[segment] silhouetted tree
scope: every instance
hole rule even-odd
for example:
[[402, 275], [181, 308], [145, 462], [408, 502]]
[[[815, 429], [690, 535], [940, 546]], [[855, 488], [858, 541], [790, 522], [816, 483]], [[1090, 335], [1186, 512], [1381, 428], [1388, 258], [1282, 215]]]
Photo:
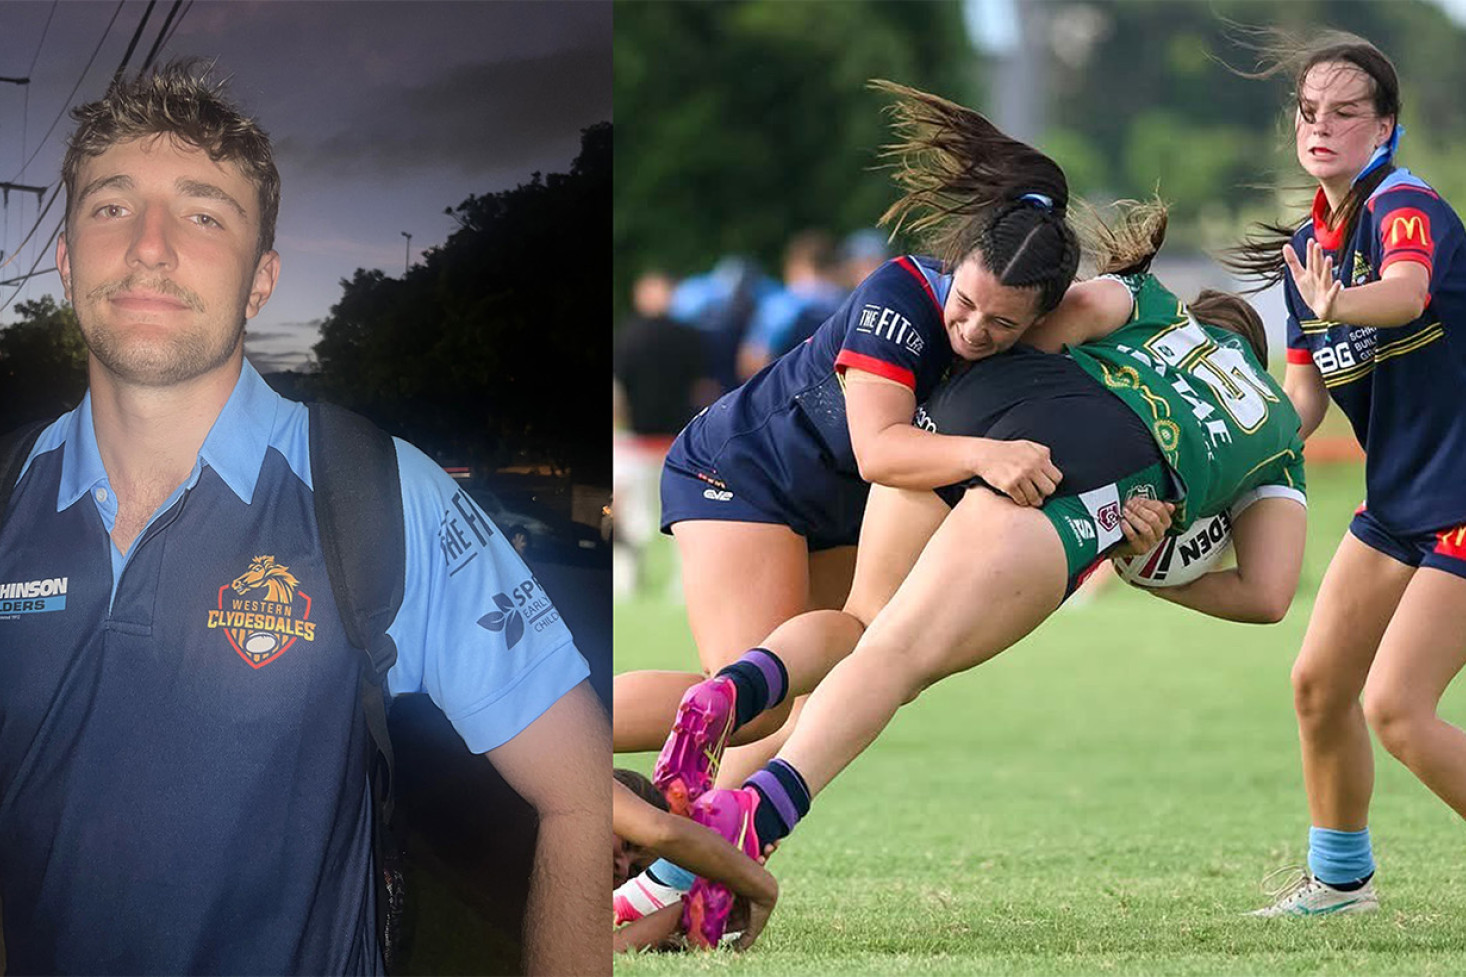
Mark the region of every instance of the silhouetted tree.
[[86, 349], [71, 306], [59, 304], [47, 294], [36, 300], [17, 304], [18, 321], [0, 330], [0, 431], [7, 431], [30, 421], [57, 416], [78, 404], [87, 389]]
[[609, 481], [609, 440], [604, 382], [609, 375], [610, 325], [606, 299], [611, 289], [611, 125], [605, 122], [583, 131], [581, 151], [568, 174], [533, 175], [529, 182], [503, 192], [472, 196], [447, 211], [459, 228], [400, 279], [358, 269], [324, 323], [316, 349], [325, 396], [362, 411], [390, 429], [441, 455], [492, 467], [520, 456], [547, 461], [588, 481]]

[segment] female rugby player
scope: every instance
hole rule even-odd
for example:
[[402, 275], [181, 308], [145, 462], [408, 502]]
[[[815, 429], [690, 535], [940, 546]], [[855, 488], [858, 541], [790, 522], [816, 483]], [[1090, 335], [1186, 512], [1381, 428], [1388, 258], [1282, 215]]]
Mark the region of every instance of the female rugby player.
[[[903, 256], [888, 262], [867, 278], [813, 337], [716, 402], [686, 426], [667, 455], [662, 478], [662, 528], [677, 540], [690, 627], [704, 670], [716, 671], [787, 619], [810, 608], [841, 606], [848, 591], [868, 482], [925, 490], [977, 475], [1021, 505], [1036, 505], [1054, 491], [1062, 476], [1043, 447], [1029, 442], [945, 436], [911, 426], [916, 408], [954, 365], [1001, 353], [1058, 305], [1076, 272], [1081, 245], [1065, 217], [1069, 194], [1063, 172], [1049, 158], [983, 122], [960, 131], [961, 142], [893, 146], [897, 183], [938, 209], [951, 206], [937, 258]], [[886, 82], [875, 86], [898, 96], [895, 131], [900, 138], [947, 112], [942, 100]], [[981, 173], [984, 193], [956, 204], [941, 197], [947, 170]], [[686, 804], [676, 784], [659, 784], [678, 811]], [[884, 219], [900, 219], [895, 207]]]
[[[633, 868], [650, 857], [664, 856], [700, 876], [721, 880], [729, 896], [736, 895], [748, 900], [748, 921], [737, 943], [738, 950], [752, 945], [768, 920], [778, 897], [778, 883], [755, 858], [757, 850], [742, 851], [725, 839], [730, 833], [710, 805], [693, 805], [693, 819], [672, 815], [654, 801], [662, 800], [650, 783], [632, 771], [616, 770], [613, 785], [613, 886], [623, 886]], [[644, 915], [615, 906], [616, 923], [631, 920], [615, 931], [615, 952], [664, 944], [683, 926], [683, 906], [678, 902]], [[697, 920], [690, 920], [694, 934], [698, 933]]]
[[[1297, 415], [1263, 368], [1267, 352], [1261, 321], [1239, 298], [1207, 292], [1188, 309], [1146, 272], [1151, 254], [1076, 288], [1090, 315], [1082, 321], [1057, 317], [1030, 335], [1045, 347], [1069, 346], [1068, 357], [1021, 347], [974, 365], [938, 390], [917, 419], [935, 432], [1030, 439], [1049, 446], [1065, 482], [1041, 507], [1020, 507], [972, 478], [932, 493], [876, 487], [870, 493], [851, 598], [843, 613], [817, 612], [792, 619], [735, 664], [687, 693], [660, 761], [697, 792], [722, 736], [788, 690], [803, 691], [810, 678], [808, 661], [829, 661], [833, 649], [854, 645], [854, 651], [818, 683], [794, 732], [776, 758], [735, 791], [709, 791], [698, 802], [738, 809], [761, 844], [783, 838], [808, 811], [812, 798], [873, 741], [900, 706], [943, 677], [974, 667], [1015, 643], [1053, 612], [1093, 565], [1123, 538], [1119, 510], [1134, 498], [1174, 499], [1176, 528], [1227, 509], [1232, 513], [1238, 566], [1154, 594], [1231, 621], [1273, 622], [1282, 618], [1296, 588], [1304, 541], [1303, 474]], [[691, 904], [722, 899], [715, 883], [697, 882], [688, 896]], [[1158, 248], [1165, 214], [1156, 212], [1146, 235]]]
[[1345, 412], [1366, 454], [1366, 497], [1333, 557], [1322, 582], [1292, 676], [1310, 818], [1308, 870], [1258, 916], [1309, 915], [1377, 909], [1367, 815], [1374, 781], [1369, 731], [1457, 813], [1466, 816], [1466, 734], [1436, 715], [1441, 695], [1466, 662], [1466, 409], [1466, 363], [1452, 334], [1466, 323], [1466, 258], [1459, 216], [1428, 184], [1393, 162], [1400, 136], [1398, 79], [1389, 59], [1363, 38], [1330, 32], [1309, 46], [1279, 49], [1271, 67], [1255, 78], [1291, 70], [1295, 81], [1294, 124], [1297, 162], [1318, 184], [1311, 215], [1298, 227], [1268, 227], [1234, 252], [1234, 266], [1270, 282], [1283, 281], [1288, 312], [1285, 388], [1300, 416], [1305, 437], [1320, 424], [1331, 398]]

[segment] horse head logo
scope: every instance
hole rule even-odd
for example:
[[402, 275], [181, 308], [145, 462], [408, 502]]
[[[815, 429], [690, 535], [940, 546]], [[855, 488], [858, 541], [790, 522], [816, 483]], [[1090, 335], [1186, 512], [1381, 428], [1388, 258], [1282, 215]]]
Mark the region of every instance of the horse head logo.
[[262, 587], [266, 588], [265, 600], [287, 604], [293, 601], [299, 582], [286, 566], [277, 565], [272, 555], [255, 556], [250, 565], [249, 570], [232, 581], [231, 586], [236, 593], [242, 595]]

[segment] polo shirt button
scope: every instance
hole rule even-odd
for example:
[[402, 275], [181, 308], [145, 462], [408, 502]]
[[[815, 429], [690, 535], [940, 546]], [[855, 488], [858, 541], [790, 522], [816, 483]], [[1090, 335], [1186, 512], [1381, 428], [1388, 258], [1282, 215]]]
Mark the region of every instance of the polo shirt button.
[[106, 502], [108, 494], [106, 489], [98, 487], [95, 491], [94, 495], [97, 502], [102, 503]]

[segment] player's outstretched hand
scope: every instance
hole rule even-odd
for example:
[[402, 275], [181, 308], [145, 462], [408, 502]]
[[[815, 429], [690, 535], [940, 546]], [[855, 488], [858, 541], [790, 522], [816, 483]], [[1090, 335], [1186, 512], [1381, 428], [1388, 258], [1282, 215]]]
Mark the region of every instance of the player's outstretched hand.
[[735, 920], [746, 919], [741, 932], [732, 947], [737, 951], [746, 950], [753, 945], [769, 920], [777, 900], [777, 891], [773, 897], [765, 901], [742, 897], [737, 897], [730, 917], [729, 930], [735, 929]]
[[1320, 320], [1328, 321], [1332, 319], [1335, 303], [1343, 287], [1342, 281], [1336, 281], [1333, 276], [1333, 258], [1325, 252], [1316, 239], [1311, 239], [1307, 246], [1306, 265], [1299, 257], [1290, 243], [1283, 246], [1283, 256], [1291, 277], [1303, 301]]
[[1135, 498], [1126, 502], [1122, 512], [1121, 526], [1126, 542], [1110, 554], [1112, 558], [1138, 556], [1148, 552], [1161, 542], [1172, 523], [1173, 503], [1144, 498]]
[[1049, 447], [1026, 440], [1004, 441], [981, 439], [982, 447], [977, 456], [976, 473], [990, 486], [1004, 493], [1019, 505], [1038, 506], [1054, 492], [1062, 477], [1060, 470], [1052, 463]]

